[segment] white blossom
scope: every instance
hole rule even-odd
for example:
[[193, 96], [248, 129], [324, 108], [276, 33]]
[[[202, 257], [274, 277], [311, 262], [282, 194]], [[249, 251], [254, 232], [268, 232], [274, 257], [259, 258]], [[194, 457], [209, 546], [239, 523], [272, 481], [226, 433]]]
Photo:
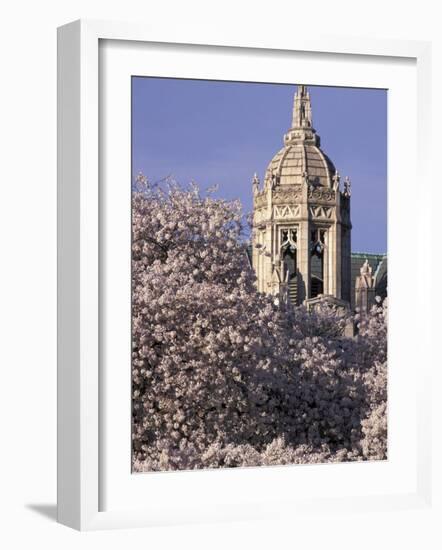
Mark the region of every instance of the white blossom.
[[[150, 185], [144, 176], [140, 176], [133, 194], [132, 313], [133, 467], [135, 471], [167, 470], [384, 459], [387, 455], [386, 379], [387, 375], [387, 303], [376, 303], [369, 315], [361, 318], [326, 307], [312, 313], [301, 307], [277, 306], [271, 297], [256, 292], [254, 272], [249, 265], [242, 236], [243, 218], [239, 201], [230, 202], [203, 195], [195, 184], [187, 190], [172, 182], [164, 189]], [[358, 333], [354, 338], [344, 337], [344, 328], [348, 322], [357, 323]]]

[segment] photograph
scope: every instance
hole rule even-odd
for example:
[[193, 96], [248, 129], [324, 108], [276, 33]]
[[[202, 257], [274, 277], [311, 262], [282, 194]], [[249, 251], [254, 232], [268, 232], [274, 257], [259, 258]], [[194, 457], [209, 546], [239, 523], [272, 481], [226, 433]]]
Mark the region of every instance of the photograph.
[[442, 454], [442, 379], [440, 337], [439, 241], [442, 194], [440, 171], [442, 111], [442, 43], [440, 3], [371, 2], [362, 8], [350, 0], [263, 3], [247, 1], [125, 2], [24, 0], [2, 4], [2, 144], [2, 331], [2, 523], [0, 549], [119, 550], [124, 546], [164, 550], [297, 550], [344, 550], [355, 544], [358, 550], [442, 550], [442, 477], [437, 466]]
[[131, 280], [131, 345], [132, 473], [388, 460], [387, 342], [388, 338], [387, 180], [387, 89], [298, 84], [294, 73], [292, 83], [246, 82], [131, 76], [131, 172], [128, 176], [132, 203]]

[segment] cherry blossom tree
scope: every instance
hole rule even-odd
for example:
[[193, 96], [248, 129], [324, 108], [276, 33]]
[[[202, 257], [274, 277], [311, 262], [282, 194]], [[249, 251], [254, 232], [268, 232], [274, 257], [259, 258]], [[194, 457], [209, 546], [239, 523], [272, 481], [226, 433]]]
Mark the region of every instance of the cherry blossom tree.
[[[243, 216], [239, 202], [216, 199], [210, 192], [203, 195], [195, 184], [184, 189], [173, 182], [160, 186], [152, 185], [141, 175], [133, 192], [132, 311], [133, 462], [134, 470], [141, 471], [373, 459], [386, 457], [386, 305], [377, 305], [369, 316], [359, 320], [327, 308], [313, 312], [276, 303], [271, 297], [256, 292], [254, 273], [247, 258]], [[359, 323], [358, 337], [344, 338], [343, 329], [348, 322]]]

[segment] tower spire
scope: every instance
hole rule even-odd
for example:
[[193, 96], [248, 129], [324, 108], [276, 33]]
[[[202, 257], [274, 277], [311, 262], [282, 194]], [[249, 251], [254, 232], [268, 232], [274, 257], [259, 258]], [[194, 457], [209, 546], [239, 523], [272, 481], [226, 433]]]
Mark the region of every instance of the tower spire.
[[306, 85], [298, 85], [297, 90], [294, 96], [292, 124], [291, 127], [284, 137], [284, 143], [287, 145], [291, 143], [307, 142], [315, 145], [320, 146], [320, 138], [316, 133], [312, 125], [312, 112], [309, 92]]
[[294, 97], [293, 118], [292, 125], [293, 128], [312, 128], [312, 117], [310, 97], [309, 93], [305, 85], [298, 85], [297, 90]]

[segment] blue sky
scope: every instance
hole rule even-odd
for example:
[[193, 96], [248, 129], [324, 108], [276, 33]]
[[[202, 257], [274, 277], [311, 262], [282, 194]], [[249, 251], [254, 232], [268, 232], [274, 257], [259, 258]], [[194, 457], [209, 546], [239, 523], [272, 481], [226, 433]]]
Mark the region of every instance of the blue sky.
[[[133, 174], [143, 173], [152, 181], [158, 181], [170, 174], [183, 185], [194, 180], [204, 189], [217, 184], [219, 188], [218, 195], [228, 199], [240, 198], [246, 213], [252, 209], [251, 181], [255, 171], [263, 179], [267, 164], [283, 144], [283, 135], [290, 126], [295, 85], [250, 83], [134, 77], [132, 81], [132, 160]], [[352, 182], [352, 252], [387, 252], [387, 90], [381, 90], [310, 86], [314, 127], [321, 138], [321, 148], [331, 159], [342, 176], [348, 175]]]

